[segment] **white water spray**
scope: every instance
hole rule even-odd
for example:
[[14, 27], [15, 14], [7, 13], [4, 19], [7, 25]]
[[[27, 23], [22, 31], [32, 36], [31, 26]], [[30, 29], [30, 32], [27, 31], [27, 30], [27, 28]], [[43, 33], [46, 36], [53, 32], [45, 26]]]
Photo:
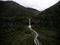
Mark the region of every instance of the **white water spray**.
[[34, 35], [35, 39], [34, 37], [34, 43], [37, 45], [42, 45], [37, 38], [38, 37], [38, 33], [34, 30], [32, 29], [31, 22], [31, 18], [29, 18], [29, 24], [28, 28], [31, 30]]

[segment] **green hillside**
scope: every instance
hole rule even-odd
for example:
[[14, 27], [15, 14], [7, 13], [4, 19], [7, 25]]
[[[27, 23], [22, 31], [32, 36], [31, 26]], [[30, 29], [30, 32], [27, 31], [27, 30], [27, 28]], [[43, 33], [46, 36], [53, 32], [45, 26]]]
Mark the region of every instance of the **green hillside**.
[[31, 32], [31, 30], [30, 32], [27, 26], [28, 26], [28, 18], [31, 18], [32, 19], [31, 24], [32, 22], [32, 28], [36, 31], [37, 31], [39, 35], [38, 40], [39, 38], [39, 42], [40, 40], [42, 44], [45, 45], [60, 45], [59, 43], [60, 41], [60, 15], [59, 17], [60, 13], [60, 2], [59, 2], [51, 7], [41, 12], [38, 11], [34, 9], [30, 8], [26, 8], [20, 5], [15, 2], [10, 1], [6, 1], [4, 2], [0, 1], [0, 41], [1, 39], [0, 45], [35, 45], [34, 40], [34, 38]]
[[0, 42], [1, 40], [0, 45], [36, 45], [34, 44], [34, 40], [32, 36], [32, 35], [27, 26], [28, 26], [28, 16], [29, 18], [32, 14], [33, 16], [33, 13], [29, 11], [24, 7], [14, 2], [8, 1], [6, 2], [1, 2], [0, 5], [0, 40], [1, 38]]
[[[33, 21], [32, 22], [34, 21], [33, 27], [39, 33], [39, 38], [44, 45], [60, 45], [59, 43], [60, 43], [60, 2], [59, 2], [51, 7], [45, 10], [42, 12], [39, 15], [33, 18]], [[35, 20], [35, 21], [34, 21]]]

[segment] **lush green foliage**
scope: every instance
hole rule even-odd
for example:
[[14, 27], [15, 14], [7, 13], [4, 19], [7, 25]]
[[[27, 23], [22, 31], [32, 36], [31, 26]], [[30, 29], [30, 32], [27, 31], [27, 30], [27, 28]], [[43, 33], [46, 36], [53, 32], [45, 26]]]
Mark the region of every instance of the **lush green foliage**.
[[33, 41], [34, 41], [33, 35], [32, 35], [27, 26], [28, 26], [28, 19], [29, 17], [32, 18], [32, 28], [36, 30], [37, 31], [39, 35], [38, 39], [42, 42], [43, 45], [59, 45], [58, 42], [59, 44], [59, 40], [60, 36], [59, 38], [60, 32], [60, 27], [59, 29], [60, 23], [59, 25], [60, 21], [59, 23], [60, 19], [60, 15], [59, 17], [60, 13], [60, 2], [59, 2], [55, 5], [51, 7], [50, 8], [45, 10], [46, 11], [40, 12], [34, 9], [28, 8], [26, 8], [14, 2], [9, 1], [7, 2], [0, 2], [0, 33], [1, 41], [0, 45], [35, 45]]
[[35, 45], [34, 42], [34, 37], [33, 39], [32, 35], [27, 26], [28, 26], [28, 17], [31, 17], [28, 15], [32, 15], [34, 14], [29, 11], [24, 7], [20, 6], [21, 5], [14, 3], [16, 2], [1, 2], [0, 5], [1, 5], [0, 8], [1, 9], [0, 12], [0, 40], [1, 38], [0, 42], [1, 40], [0, 45]]
[[36, 19], [34, 26], [33, 24], [33, 28], [39, 33], [39, 39], [41, 40], [44, 45], [60, 45], [59, 43], [60, 41], [59, 37], [60, 39], [60, 2], [57, 3], [57, 4], [47, 9], [39, 14], [39, 15], [34, 18], [35, 21]]

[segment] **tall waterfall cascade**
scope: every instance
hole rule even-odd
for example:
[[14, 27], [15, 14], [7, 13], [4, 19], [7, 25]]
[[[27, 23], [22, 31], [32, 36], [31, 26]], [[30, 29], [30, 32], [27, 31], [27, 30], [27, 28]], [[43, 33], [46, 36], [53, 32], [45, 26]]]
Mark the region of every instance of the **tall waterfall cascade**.
[[34, 30], [32, 29], [31, 22], [31, 18], [29, 18], [29, 23], [28, 27], [30, 30], [30, 32], [31, 30], [34, 36], [34, 43], [37, 45], [42, 45], [42, 43], [38, 40], [37, 36], [38, 38], [38, 33]]

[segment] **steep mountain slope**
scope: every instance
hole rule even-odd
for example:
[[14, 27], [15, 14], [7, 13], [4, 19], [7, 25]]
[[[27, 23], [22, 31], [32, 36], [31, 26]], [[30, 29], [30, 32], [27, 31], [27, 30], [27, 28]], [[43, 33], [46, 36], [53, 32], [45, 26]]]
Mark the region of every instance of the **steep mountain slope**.
[[4, 2], [0, 1], [0, 40], [1, 38], [0, 42], [1, 40], [0, 45], [35, 45], [33, 40], [34, 40], [31, 33], [27, 27], [28, 23], [28, 17], [32, 17], [30, 16], [33, 15], [32, 11], [30, 12], [29, 10], [22, 6], [14, 2], [10, 1], [6, 1]]
[[[60, 24], [58, 22], [60, 19], [59, 18], [60, 18], [59, 14], [60, 15], [60, 1], [56, 4], [53, 6], [40, 13], [41, 16], [47, 18], [47, 20], [49, 20], [49, 16], [51, 21], [53, 21], [54, 28], [56, 26], [56, 28], [59, 28], [59, 26], [58, 26]], [[57, 25], [54, 24], [56, 23]], [[56, 22], [54, 23], [54, 22]], [[58, 26], [58, 27], [57, 26]]]
[[32, 8], [26, 8], [31, 12], [32, 11], [33, 12], [35, 16], [39, 14], [41, 12], [37, 10]]
[[[26, 8], [16, 3], [13, 3], [11, 1], [5, 1], [5, 2], [3, 2], [3, 4], [2, 3], [0, 4], [1, 6], [0, 8], [2, 9], [0, 10], [2, 12], [2, 11], [6, 13], [8, 9], [8, 11], [13, 10], [17, 12], [18, 11], [18, 13], [26, 13], [27, 12], [27, 14], [26, 15], [28, 15], [29, 13], [32, 13], [33, 14], [33, 13], [28, 11]], [[0, 2], [2, 2], [0, 1]], [[17, 9], [16, 8], [17, 8]], [[5, 11], [6, 11], [6, 12]], [[11, 12], [10, 13], [11, 13]]]
[[42, 12], [42, 14], [45, 13], [54, 13], [52, 12], [59, 14], [60, 10], [59, 7], [60, 9], [60, 1], [51, 7]]
[[59, 38], [60, 32], [60, 27], [59, 29], [60, 23], [59, 25], [60, 21], [60, 15], [59, 17], [60, 13], [60, 2], [59, 2], [53, 6], [49, 8], [42, 12], [40, 12], [34, 9], [28, 8], [26, 8], [20, 5], [15, 2], [9, 1], [5, 2], [1, 2], [0, 0], [0, 38], [1, 40], [0, 45], [35, 45], [33, 39], [33, 37], [31, 36], [33, 36], [27, 27], [28, 23], [28, 18], [31, 17], [32, 19], [32, 26], [34, 27], [31, 27], [39, 33], [39, 37], [38, 37], [43, 44], [44, 45], [60, 45], [59, 42], [59, 40], [60, 36]]
[[[60, 0], [58, 3], [51, 7], [42, 12], [36, 17], [34, 18], [35, 22], [36, 22], [34, 26], [33, 24], [33, 28], [35, 28], [35, 29], [39, 34], [40, 35], [39, 38], [42, 42], [44, 45], [60, 45], [59, 43], [60, 41]], [[37, 20], [35, 20], [35, 19], [36, 19]]]

